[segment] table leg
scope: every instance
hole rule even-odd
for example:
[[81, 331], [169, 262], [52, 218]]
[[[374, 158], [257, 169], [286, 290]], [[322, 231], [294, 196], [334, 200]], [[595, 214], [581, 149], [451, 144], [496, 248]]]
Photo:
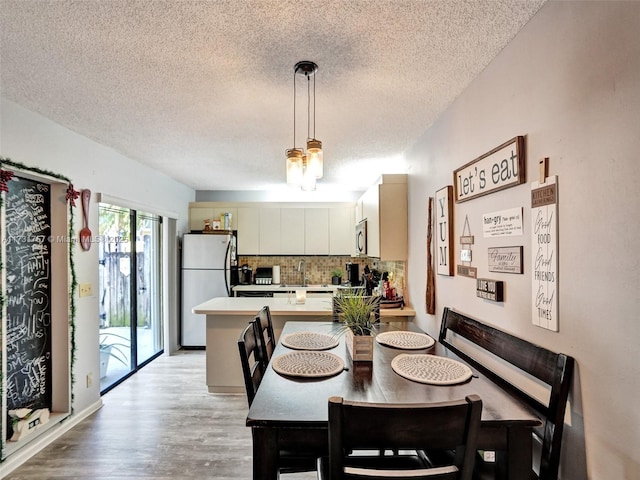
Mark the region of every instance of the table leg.
[[277, 480], [279, 476], [278, 473], [278, 454], [279, 450], [277, 438], [277, 430], [272, 428], [266, 428], [252, 427], [253, 451], [253, 480]]
[[501, 480], [505, 479], [514, 480], [527, 480], [532, 478], [532, 433], [530, 427], [521, 427], [513, 426], [508, 429], [507, 438], [508, 445], [506, 451], [496, 451], [496, 478]]

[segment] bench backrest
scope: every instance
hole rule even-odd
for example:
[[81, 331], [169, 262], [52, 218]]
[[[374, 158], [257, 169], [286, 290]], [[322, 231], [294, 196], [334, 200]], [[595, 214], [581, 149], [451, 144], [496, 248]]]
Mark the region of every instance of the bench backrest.
[[[574, 365], [574, 359], [564, 354], [553, 352], [473, 319], [445, 307], [440, 330], [439, 339], [441, 343], [471, 364], [493, 381], [520, 398], [536, 410], [544, 420], [543, 428], [540, 434], [542, 443], [539, 479], [544, 480], [556, 480], [558, 475], [564, 418]], [[551, 387], [550, 398], [548, 404], [544, 404], [473, 357], [471, 353], [461, 350], [447, 337], [447, 332], [452, 332], [498, 357]]]

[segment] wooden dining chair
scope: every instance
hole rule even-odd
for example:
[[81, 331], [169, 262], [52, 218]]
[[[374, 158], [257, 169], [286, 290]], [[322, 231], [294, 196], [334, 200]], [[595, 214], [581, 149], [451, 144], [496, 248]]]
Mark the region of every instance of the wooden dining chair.
[[256, 324], [253, 320], [243, 330], [238, 340], [238, 346], [245, 385], [248, 402], [250, 407], [266, 370], [262, 358], [262, 351]]
[[260, 343], [262, 352], [262, 359], [265, 369], [272, 356], [273, 352], [275, 348], [276, 342], [269, 306], [264, 306], [258, 313], [255, 319], [256, 326], [258, 330]]
[[[267, 349], [263, 344], [262, 340], [263, 336], [262, 319], [259, 313], [243, 330], [238, 341], [238, 345], [244, 380], [248, 402], [250, 407], [257, 392], [269, 362], [265, 358]], [[317, 457], [287, 450], [280, 450], [278, 464], [279, 472], [283, 474], [315, 471], [317, 467]], [[265, 331], [269, 330], [270, 320], [269, 315]], [[271, 324], [271, 335], [273, 335], [273, 329]], [[273, 347], [269, 352], [273, 353]]]
[[[329, 456], [318, 460], [318, 480], [371, 479], [411, 479], [468, 480], [472, 478], [476, 447], [483, 401], [476, 395], [470, 395], [463, 400], [436, 403], [402, 404], [369, 403], [347, 401], [340, 397], [330, 397], [329, 402]], [[419, 453], [421, 448], [452, 450], [456, 451], [450, 464], [434, 466], [427, 458]], [[398, 450], [399, 454], [381, 456], [376, 453], [381, 450]]]

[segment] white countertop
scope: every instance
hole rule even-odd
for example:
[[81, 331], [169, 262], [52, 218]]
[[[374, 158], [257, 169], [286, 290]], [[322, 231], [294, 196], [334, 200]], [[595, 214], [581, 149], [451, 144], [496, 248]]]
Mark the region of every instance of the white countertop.
[[[269, 306], [272, 315], [293, 315], [297, 316], [312, 315], [332, 315], [332, 298], [306, 298], [305, 304], [296, 304], [286, 298], [258, 297], [216, 297], [192, 308], [192, 312], [196, 314], [213, 315], [255, 315], [265, 305]], [[392, 316], [412, 317], [416, 314], [413, 309], [406, 307], [402, 309], [381, 309], [381, 317]]]
[[338, 285], [310, 285], [303, 287], [302, 286], [274, 284], [268, 285], [256, 285], [252, 284], [250, 285], [237, 285], [231, 288], [235, 291], [257, 291], [280, 292], [286, 292], [298, 290], [303, 290], [313, 292], [313, 291], [330, 292], [328, 291], [335, 292], [338, 290]]

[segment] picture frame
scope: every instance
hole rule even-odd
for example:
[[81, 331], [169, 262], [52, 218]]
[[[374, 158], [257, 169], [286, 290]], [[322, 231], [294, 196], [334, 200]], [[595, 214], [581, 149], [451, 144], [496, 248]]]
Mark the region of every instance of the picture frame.
[[436, 211], [435, 221], [436, 233], [436, 270], [438, 275], [454, 276], [454, 258], [453, 235], [453, 187], [449, 185], [438, 190], [435, 197]]

